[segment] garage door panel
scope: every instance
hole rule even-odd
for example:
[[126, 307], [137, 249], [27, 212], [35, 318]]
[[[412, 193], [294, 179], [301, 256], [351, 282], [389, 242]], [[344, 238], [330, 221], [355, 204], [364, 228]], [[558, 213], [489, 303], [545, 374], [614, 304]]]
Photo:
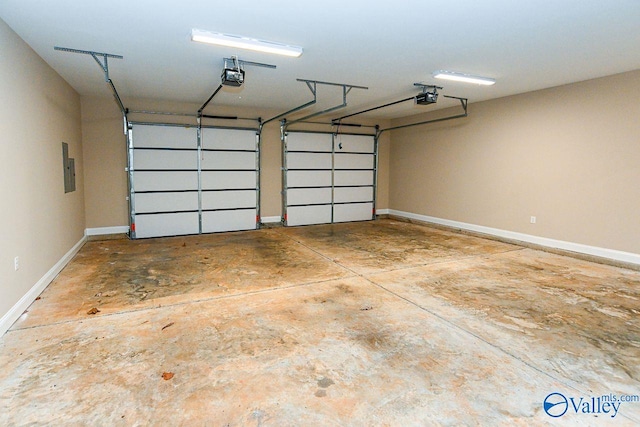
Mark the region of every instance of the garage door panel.
[[192, 190], [197, 190], [198, 186], [198, 177], [197, 172], [150, 172], [138, 171], [133, 173], [134, 188], [136, 192], [147, 191], [169, 191]]
[[356, 135], [339, 135], [334, 139], [335, 153], [344, 152], [373, 153], [374, 153], [375, 147], [374, 138], [370, 136]]
[[257, 167], [258, 141], [256, 130], [202, 128], [202, 151], [197, 150], [198, 135], [196, 127], [171, 126], [158, 126], [134, 124], [131, 132], [133, 149], [129, 151], [132, 155], [131, 189], [134, 195], [132, 217], [136, 238], [205, 233], [210, 232], [255, 229], [257, 210]]
[[332, 169], [332, 153], [287, 153], [287, 168], [291, 170], [292, 169]]
[[[286, 224], [291, 226], [337, 222], [371, 220], [373, 215], [375, 164], [375, 137], [366, 135], [346, 135], [302, 133], [288, 133], [285, 147], [286, 153]], [[332, 170], [322, 171], [295, 169], [326, 169]]]
[[358, 203], [356, 204], [338, 204], [334, 205], [334, 222], [343, 222], [358, 221], [371, 220], [373, 217], [373, 203]]
[[217, 209], [227, 209], [256, 207], [257, 201], [256, 190], [249, 190], [245, 191], [213, 191], [209, 192], [205, 191], [202, 194], [202, 210]]
[[372, 185], [373, 181], [373, 171], [335, 171], [334, 180], [335, 186], [347, 186], [368, 185]]
[[330, 223], [331, 221], [331, 205], [325, 205], [321, 206], [312, 206], [290, 207], [287, 210], [287, 226], [307, 225]]
[[345, 169], [374, 169], [374, 156], [370, 154], [346, 154], [336, 153], [334, 163], [335, 161], [335, 166], [334, 166], [336, 170]]
[[203, 152], [201, 156], [201, 166], [202, 170], [213, 169], [221, 169], [225, 170], [240, 169], [248, 169], [255, 170], [256, 156], [255, 152], [226, 152], [221, 151], [217, 152]]
[[332, 182], [332, 176], [331, 171], [287, 171], [287, 187], [308, 187], [331, 186]]
[[202, 173], [202, 190], [209, 190], [240, 189], [252, 189], [256, 188], [256, 172], [250, 171], [206, 171]]
[[226, 129], [203, 128], [201, 135], [203, 149], [224, 149], [247, 150], [256, 150], [256, 132], [248, 130]]
[[186, 210], [198, 210], [198, 194], [196, 190], [192, 192], [178, 192], [156, 193], [144, 193], [135, 195], [135, 214], [157, 212], [170, 212]]
[[373, 187], [353, 187], [349, 188], [334, 188], [334, 203], [357, 202], [371, 202], [373, 199]]
[[166, 170], [187, 169], [197, 170], [197, 151], [167, 150], [146, 150], [139, 149], [134, 151], [134, 170], [145, 169], [162, 169]]
[[332, 152], [332, 138], [331, 134], [311, 133], [306, 133], [290, 132], [287, 136], [287, 149], [289, 152], [294, 151], [317, 151]]
[[136, 238], [141, 238], [195, 234], [199, 234], [199, 218], [197, 212], [190, 213], [159, 214], [147, 215], [136, 215], [135, 230], [136, 234]]
[[134, 125], [132, 131], [134, 147], [184, 148], [188, 148], [197, 149], [197, 130], [194, 128], [189, 128], [174, 126], [161, 126], [139, 125]]
[[257, 209], [248, 209], [246, 210], [220, 211], [202, 213], [202, 229], [203, 233], [207, 233], [231, 231], [246, 230], [256, 229], [257, 225]]
[[287, 193], [287, 201], [288, 205], [297, 205], [326, 203], [331, 204], [332, 192], [331, 188], [308, 188], [306, 189], [290, 189]]

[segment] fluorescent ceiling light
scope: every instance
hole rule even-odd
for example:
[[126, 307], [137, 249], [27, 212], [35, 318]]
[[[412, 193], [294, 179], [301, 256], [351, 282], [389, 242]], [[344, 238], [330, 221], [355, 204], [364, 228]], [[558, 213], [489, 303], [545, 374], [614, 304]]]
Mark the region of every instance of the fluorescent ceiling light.
[[299, 57], [303, 51], [302, 47], [287, 45], [275, 42], [266, 41], [240, 36], [218, 33], [195, 29], [192, 29], [191, 38], [194, 41], [224, 46], [277, 54], [293, 57]]
[[462, 73], [441, 70], [433, 72], [433, 76], [436, 78], [449, 80], [469, 83], [473, 83], [481, 85], [491, 85], [495, 84], [495, 79], [491, 78], [470, 75]]

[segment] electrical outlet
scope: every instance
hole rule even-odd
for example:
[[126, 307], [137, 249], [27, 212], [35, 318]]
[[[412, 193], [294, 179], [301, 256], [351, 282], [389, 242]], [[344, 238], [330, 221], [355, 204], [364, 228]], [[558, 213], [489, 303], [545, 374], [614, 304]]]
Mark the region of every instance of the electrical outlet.
[[530, 222], [531, 224], [535, 224], [536, 222], [536, 218], [535, 216], [531, 216], [530, 218]]
[[19, 258], [17, 255], [14, 259], [14, 268], [16, 272], [19, 268]]

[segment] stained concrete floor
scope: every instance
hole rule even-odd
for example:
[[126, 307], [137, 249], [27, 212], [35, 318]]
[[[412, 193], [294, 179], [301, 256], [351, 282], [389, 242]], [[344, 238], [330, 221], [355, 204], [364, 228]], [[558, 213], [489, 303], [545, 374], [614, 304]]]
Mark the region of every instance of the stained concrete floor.
[[[640, 395], [640, 272], [597, 264], [489, 240], [392, 220], [317, 226], [135, 241], [115, 240], [89, 242], [0, 341], [0, 425], [182, 425], [241, 426], [346, 425], [361, 426], [460, 425], [639, 425], [640, 402], [621, 402], [614, 417], [613, 410], [592, 414], [591, 397]], [[544, 412], [543, 400], [554, 391], [568, 398], [567, 413], [555, 419]]]

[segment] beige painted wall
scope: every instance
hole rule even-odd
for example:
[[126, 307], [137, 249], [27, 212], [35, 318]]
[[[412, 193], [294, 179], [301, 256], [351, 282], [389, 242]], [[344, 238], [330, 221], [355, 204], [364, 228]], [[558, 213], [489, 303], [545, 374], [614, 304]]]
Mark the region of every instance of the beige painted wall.
[[[640, 252], [640, 89], [640, 70], [605, 78], [469, 105], [469, 118], [393, 131], [390, 158], [390, 208], [396, 210], [632, 253]], [[537, 216], [537, 224], [530, 224], [530, 216]]]
[[82, 113], [82, 132], [83, 154], [85, 169], [85, 207], [87, 228], [118, 226], [128, 226], [127, 179], [125, 169], [127, 161], [126, 140], [122, 116], [114, 98], [81, 97]]
[[[122, 129], [122, 119], [117, 105], [112, 98], [100, 98], [82, 97], [82, 124], [85, 167], [87, 228], [122, 226], [128, 226], [126, 164], [126, 144]], [[262, 137], [261, 158], [261, 217], [281, 217], [281, 146], [279, 121], [273, 121], [264, 126]], [[145, 99], [124, 99], [125, 106], [131, 110], [188, 113], [194, 114], [201, 105]], [[385, 135], [380, 142], [380, 165], [378, 199], [378, 209], [388, 208], [388, 179], [389, 135]], [[250, 108], [233, 109], [212, 105], [205, 110], [211, 114], [265, 119], [278, 115], [280, 111], [259, 110]], [[166, 116], [132, 113], [129, 119], [133, 121], [196, 124], [195, 117]], [[207, 124], [256, 127], [257, 121], [206, 121]]]
[[[83, 238], [85, 228], [82, 148], [81, 140], [80, 99], [76, 92], [0, 19], [0, 92], [2, 99], [0, 106], [0, 156], [3, 166], [0, 170], [0, 188], [2, 236], [0, 240], [0, 317], [5, 315], [70, 249]], [[62, 161], [62, 142], [68, 142], [70, 157], [75, 158], [77, 191], [65, 194]], [[20, 259], [20, 269], [14, 272], [14, 259], [18, 255]]]

